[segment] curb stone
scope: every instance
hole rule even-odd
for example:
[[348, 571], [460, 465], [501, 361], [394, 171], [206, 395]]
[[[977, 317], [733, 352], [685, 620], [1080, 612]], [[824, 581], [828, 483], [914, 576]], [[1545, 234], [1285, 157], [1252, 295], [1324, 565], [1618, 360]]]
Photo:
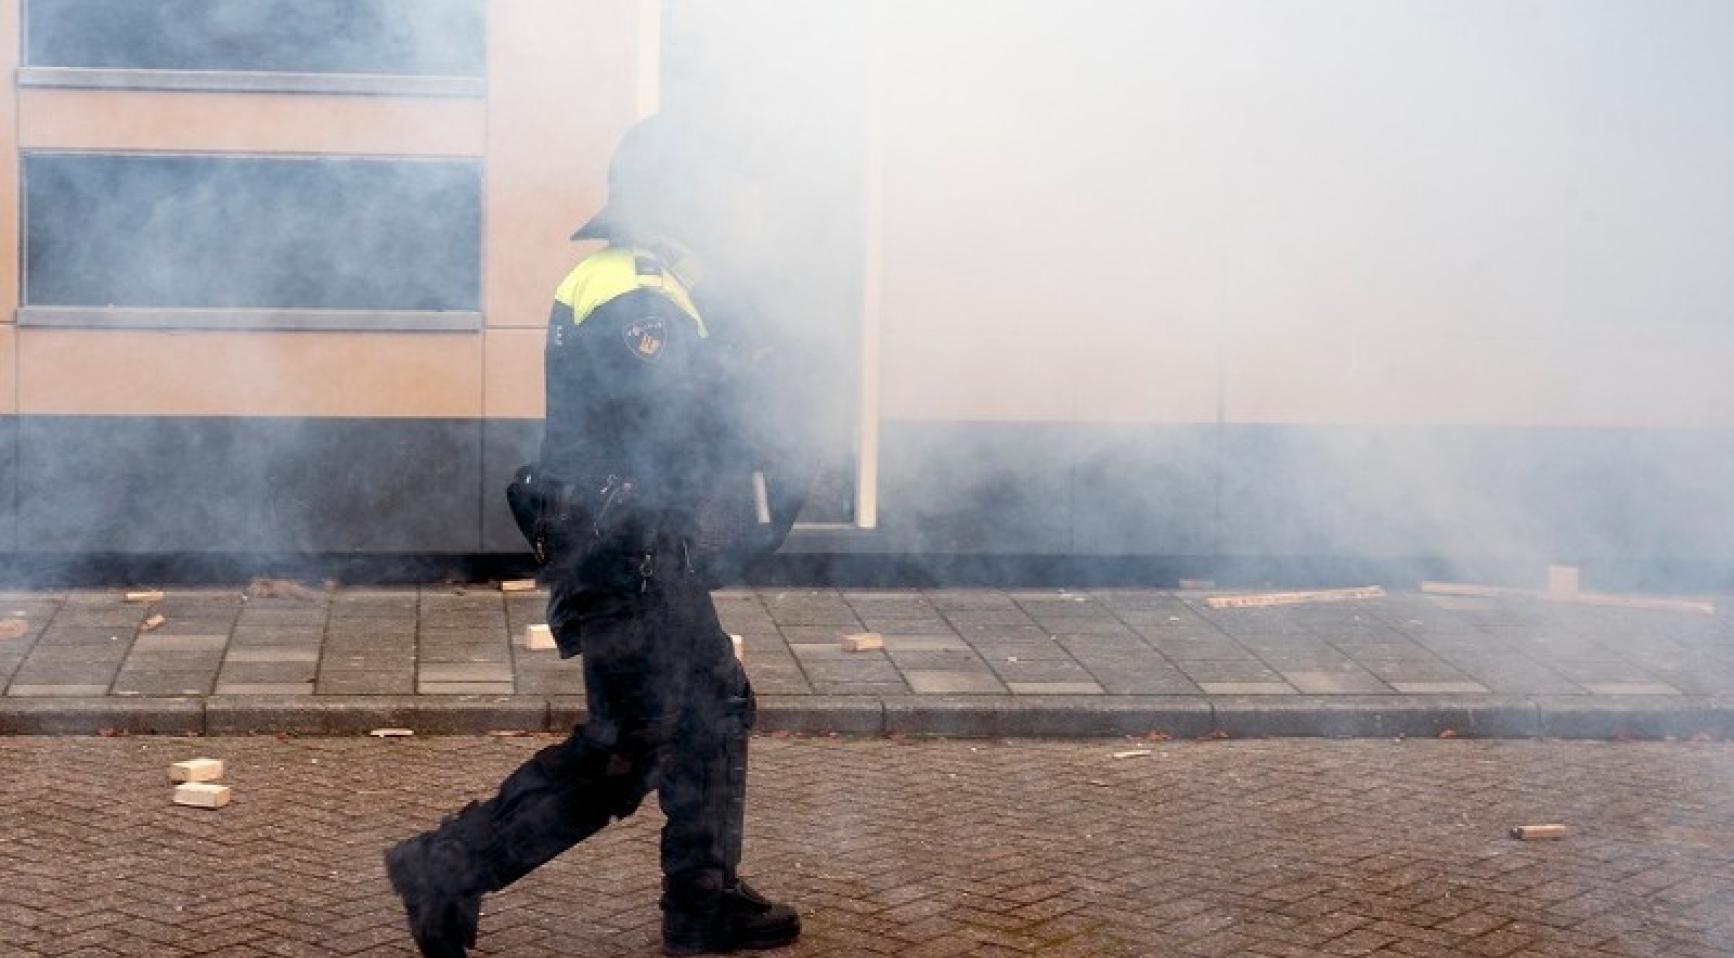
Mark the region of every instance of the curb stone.
[[63, 735], [94, 735], [110, 730], [135, 734], [197, 734], [203, 732], [205, 724], [203, 703], [197, 698], [87, 698], [26, 699], [0, 699], [0, 734]]
[[827, 733], [876, 735], [885, 732], [885, 709], [883, 701], [876, 696], [766, 695], [758, 695], [755, 732]]
[[1521, 698], [1498, 696], [1469, 697], [1463, 696], [1282, 696], [1213, 697], [1216, 728], [1233, 738], [1284, 737], [1436, 737], [1448, 730], [1464, 737], [1495, 738], [1533, 738], [1541, 733], [1534, 704]]
[[1609, 696], [1577, 697], [1557, 696], [1537, 699], [1542, 736], [1564, 739], [1619, 739], [1654, 740], [1670, 738], [1687, 739], [1702, 734], [1724, 739], [1734, 733], [1734, 701], [1676, 696]]
[[[759, 695], [757, 732], [936, 735], [963, 737], [1099, 737], [1162, 732], [1179, 739], [1221, 734], [1231, 737], [1435, 737], [1448, 730], [1466, 738], [1661, 739], [1734, 738], [1734, 697], [1437, 695], [1240, 696], [786, 695]], [[426, 734], [473, 734], [501, 730], [565, 733], [588, 715], [584, 697], [571, 695], [457, 696], [214, 695], [207, 697], [0, 698], [0, 735], [89, 735], [111, 730], [137, 734], [361, 734], [379, 727], [407, 727]]]

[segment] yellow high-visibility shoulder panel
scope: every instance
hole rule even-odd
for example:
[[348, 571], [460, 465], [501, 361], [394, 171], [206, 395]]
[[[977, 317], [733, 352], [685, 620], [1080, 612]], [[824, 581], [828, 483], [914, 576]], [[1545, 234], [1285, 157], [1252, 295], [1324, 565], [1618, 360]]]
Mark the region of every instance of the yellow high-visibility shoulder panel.
[[640, 256], [656, 261], [655, 255], [649, 251], [627, 247], [607, 247], [586, 258], [570, 271], [556, 289], [555, 300], [571, 308], [574, 325], [580, 325], [597, 309], [616, 298], [639, 289], [654, 289], [665, 296], [694, 321], [701, 337], [709, 335], [704, 322], [684, 285], [664, 268], [654, 273], [641, 273], [637, 267]]

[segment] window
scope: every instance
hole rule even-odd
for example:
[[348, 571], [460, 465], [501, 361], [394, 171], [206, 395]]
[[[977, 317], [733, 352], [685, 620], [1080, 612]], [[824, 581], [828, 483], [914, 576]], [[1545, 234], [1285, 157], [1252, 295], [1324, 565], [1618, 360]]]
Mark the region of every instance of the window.
[[482, 0], [27, 0], [25, 62], [27, 67], [60, 67], [106, 70], [152, 70], [367, 74], [480, 77], [484, 71], [484, 17]]
[[[284, 311], [326, 310], [477, 314], [459, 328], [479, 326], [481, 259], [481, 164], [468, 160], [140, 155], [34, 152], [24, 156], [24, 323], [110, 324], [100, 313], [114, 309], [158, 311], [150, 324], [164, 324], [163, 310], [273, 310], [272, 326], [282, 324]], [[226, 318], [221, 325], [248, 324]]]

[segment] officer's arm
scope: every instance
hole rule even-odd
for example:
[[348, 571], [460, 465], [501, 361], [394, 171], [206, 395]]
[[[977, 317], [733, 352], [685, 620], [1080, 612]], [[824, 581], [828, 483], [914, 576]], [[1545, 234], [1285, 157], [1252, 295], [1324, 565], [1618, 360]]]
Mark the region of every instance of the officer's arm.
[[549, 327], [544, 357], [546, 411], [542, 463], [552, 474], [567, 479], [578, 478], [585, 452], [585, 417], [578, 414], [579, 405], [577, 393], [584, 379], [585, 354], [576, 339], [571, 306], [556, 299], [550, 311]]

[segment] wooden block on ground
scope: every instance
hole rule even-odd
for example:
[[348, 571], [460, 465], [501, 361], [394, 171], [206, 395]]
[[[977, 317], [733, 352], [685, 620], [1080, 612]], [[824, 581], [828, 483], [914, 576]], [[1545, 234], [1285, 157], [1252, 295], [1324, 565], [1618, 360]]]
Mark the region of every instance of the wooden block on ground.
[[520, 579], [500, 581], [500, 591], [508, 593], [535, 591], [538, 582], [534, 579]]
[[155, 603], [163, 601], [165, 595], [161, 590], [128, 591], [125, 596], [125, 601], [132, 603]]
[[1631, 595], [1585, 592], [1580, 592], [1569, 596], [1559, 597], [1564, 601], [1587, 605], [1678, 612], [1690, 612], [1714, 615], [1716, 611], [1715, 603], [1710, 601], [1638, 595]]
[[1576, 567], [1571, 566], [1551, 565], [1548, 570], [1548, 593], [1553, 596], [1572, 596], [1578, 594], [1580, 587], [1580, 570]]
[[155, 613], [150, 616], [141, 624], [140, 629], [143, 632], [149, 632], [159, 628], [167, 622], [166, 617], [159, 613]]
[[1284, 606], [1310, 603], [1361, 600], [1383, 597], [1386, 593], [1380, 586], [1276, 593], [1207, 597], [1206, 602], [1212, 609]]
[[380, 738], [404, 738], [413, 737], [415, 734], [414, 729], [390, 727], [391, 728], [378, 728], [371, 730], [368, 734], [373, 737]]
[[1565, 838], [1570, 834], [1568, 826], [1561, 824], [1545, 824], [1543, 825], [1534, 825], [1516, 826], [1511, 829], [1511, 837], [1521, 840], [1555, 840]]
[[171, 764], [169, 771], [171, 781], [180, 783], [190, 782], [195, 783], [212, 781], [224, 777], [225, 769], [222, 759], [198, 758]]
[[523, 646], [530, 650], [550, 650], [558, 648], [548, 624], [531, 624], [526, 627], [523, 639]]
[[230, 787], [206, 782], [189, 782], [175, 786], [173, 800], [176, 805], [213, 809], [221, 808], [229, 803], [231, 798]]
[[849, 635], [844, 637], [841, 642], [841, 646], [845, 651], [858, 652], [884, 649], [884, 641], [881, 634], [869, 632]]
[[1518, 595], [1534, 595], [1531, 591], [1503, 587], [1464, 583], [1432, 581], [1423, 581], [1420, 585], [1420, 591], [1429, 594], [1490, 598], [1494, 597]]

